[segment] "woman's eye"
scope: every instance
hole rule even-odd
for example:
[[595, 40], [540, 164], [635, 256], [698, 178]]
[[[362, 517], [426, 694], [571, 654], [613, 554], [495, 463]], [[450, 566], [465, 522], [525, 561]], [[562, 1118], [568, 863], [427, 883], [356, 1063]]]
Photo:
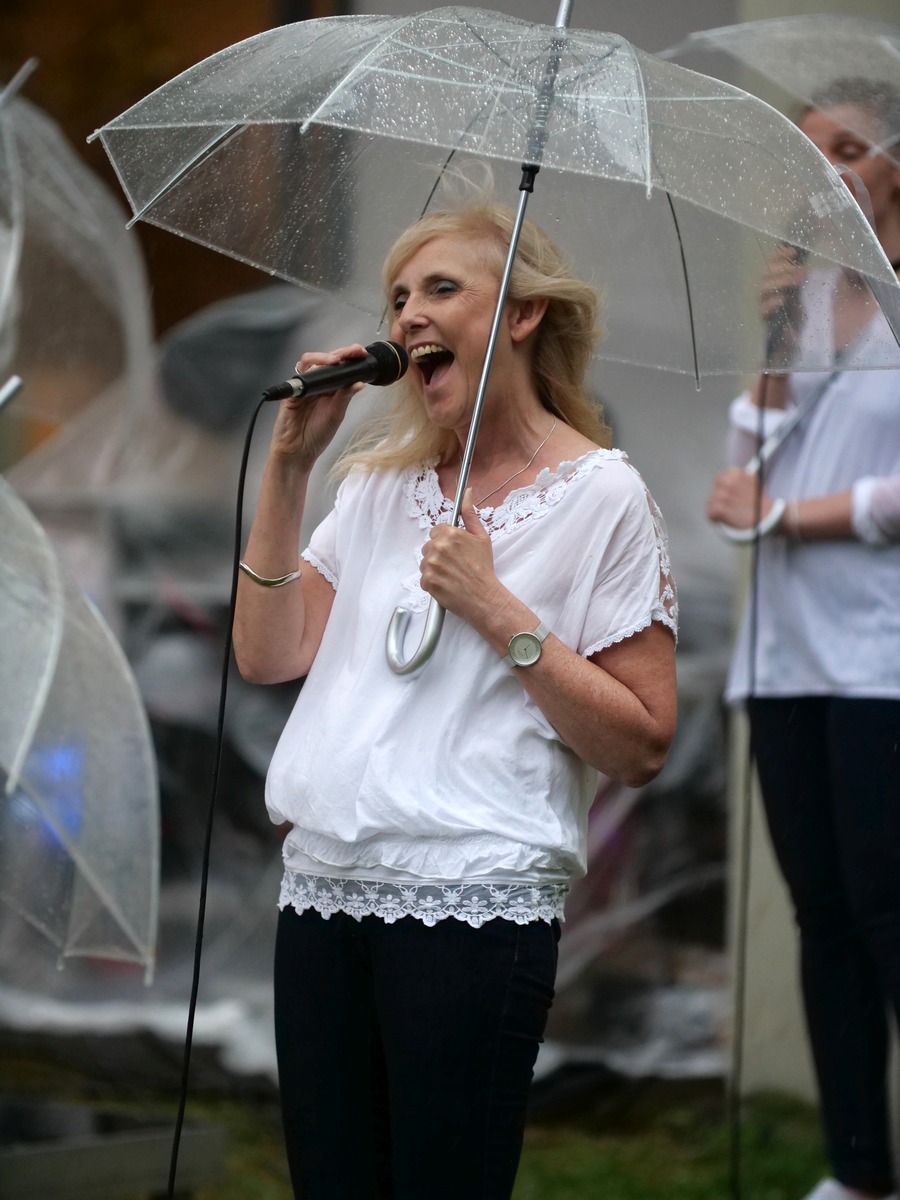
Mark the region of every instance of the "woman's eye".
[[448, 280], [441, 280], [436, 284], [434, 289], [437, 294], [447, 294], [455, 292], [458, 290], [457, 284], [455, 282]]
[[846, 142], [837, 146], [835, 152], [843, 161], [854, 161], [864, 156], [866, 152], [866, 147], [859, 143], [855, 142]]
[[401, 311], [406, 301], [407, 297], [402, 294], [398, 294], [393, 298], [392, 305], [393, 311], [397, 312]]

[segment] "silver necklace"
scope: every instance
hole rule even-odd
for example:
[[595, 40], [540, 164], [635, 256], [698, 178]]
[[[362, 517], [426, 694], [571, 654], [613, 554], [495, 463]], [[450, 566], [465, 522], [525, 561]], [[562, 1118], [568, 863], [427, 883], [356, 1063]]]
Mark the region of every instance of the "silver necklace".
[[548, 433], [540, 443], [524, 466], [515, 472], [480, 499], [474, 502], [478, 508], [483, 504], [485, 500], [503, 488], [507, 484], [527, 470], [532, 464], [541, 450], [546, 444], [552, 435], [557, 425], [557, 420], [555, 417]]

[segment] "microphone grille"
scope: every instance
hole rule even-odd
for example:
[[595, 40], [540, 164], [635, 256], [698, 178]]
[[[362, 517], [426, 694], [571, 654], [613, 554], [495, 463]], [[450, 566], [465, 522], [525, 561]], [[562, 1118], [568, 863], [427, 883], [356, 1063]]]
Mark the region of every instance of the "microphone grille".
[[383, 339], [366, 346], [367, 353], [375, 360], [377, 367], [377, 374], [368, 382], [380, 386], [388, 385], [397, 381], [406, 373], [409, 363], [408, 355], [404, 348], [397, 343], [389, 340]]

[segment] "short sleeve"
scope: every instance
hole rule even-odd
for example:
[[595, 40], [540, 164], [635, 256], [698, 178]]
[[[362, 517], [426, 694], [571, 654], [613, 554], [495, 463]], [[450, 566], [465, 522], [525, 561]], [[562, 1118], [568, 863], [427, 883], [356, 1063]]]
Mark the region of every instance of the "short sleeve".
[[618, 514], [599, 559], [599, 565], [588, 609], [580, 652], [587, 657], [620, 642], [647, 627], [654, 621], [660, 621], [677, 636], [677, 596], [669, 558], [668, 541], [661, 513], [637, 472], [630, 468], [631, 484], [620, 501]]
[[308, 562], [336, 589], [340, 578], [340, 565], [338, 560], [337, 539], [339, 512], [343, 498], [344, 481], [338, 491], [333, 507], [312, 533], [308, 546], [302, 551], [301, 558]]

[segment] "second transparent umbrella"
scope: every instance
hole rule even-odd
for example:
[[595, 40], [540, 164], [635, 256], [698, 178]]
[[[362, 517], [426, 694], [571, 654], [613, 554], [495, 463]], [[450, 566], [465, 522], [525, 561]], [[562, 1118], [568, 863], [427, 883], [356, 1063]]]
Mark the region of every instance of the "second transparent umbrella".
[[[741, 83], [755, 93], [767, 84], [772, 94], [765, 97], [786, 110], [797, 105], [819, 107], [819, 98], [842, 80], [864, 80], [874, 88], [886, 84], [895, 91], [900, 83], [900, 25], [867, 17], [838, 14], [803, 14], [741, 23], [693, 32], [687, 39], [663, 52], [662, 57], [719, 74], [710, 64], [720, 55], [750, 71], [754, 78]], [[879, 140], [875, 148], [900, 162], [900, 103], [886, 104]], [[860, 126], [855, 131], [869, 140], [872, 130]], [[845, 114], [853, 122], [853, 108]]]

